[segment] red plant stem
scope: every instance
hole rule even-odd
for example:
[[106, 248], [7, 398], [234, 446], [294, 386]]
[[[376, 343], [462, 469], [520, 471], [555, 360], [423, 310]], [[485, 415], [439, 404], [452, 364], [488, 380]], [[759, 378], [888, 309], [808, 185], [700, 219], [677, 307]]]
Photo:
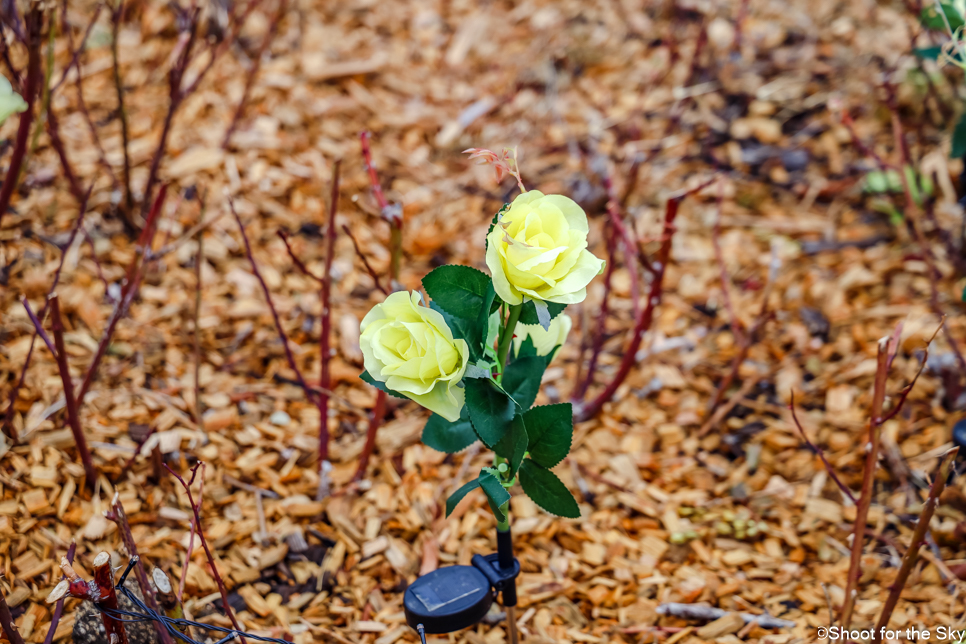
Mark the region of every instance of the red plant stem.
[[63, 30], [68, 36], [70, 41], [69, 48], [73, 53], [70, 62], [64, 69], [61, 78], [50, 89], [51, 94], [61, 86], [65, 81], [68, 75], [74, 67], [79, 65], [80, 58], [86, 48], [87, 42], [94, 26], [99, 18], [103, 5], [99, 2], [95, 7], [80, 43], [78, 47], [74, 48], [72, 35], [69, 28]]
[[904, 556], [873, 633], [872, 644], [878, 644], [882, 638], [882, 633], [888, 623], [897, 604], [901, 593], [907, 582], [910, 574], [917, 562], [920, 548], [925, 541], [926, 534], [931, 520], [950, 473], [953, 461], [960, 448], [954, 447], [946, 453], [931, 486], [928, 498], [918, 518], [909, 547]]
[[385, 295], [388, 296], [389, 292], [380, 282], [378, 275], [368, 261], [368, 259], [362, 251], [358, 242], [347, 225], [343, 225], [341, 230], [348, 236], [352, 242], [357, 255], [359, 257], [370, 276], [373, 280], [376, 288]]
[[185, 563], [183, 568], [178, 590], [177, 598], [180, 603], [182, 600], [186, 580], [187, 572], [193, 551], [196, 529], [194, 519], [192, 516], [190, 523], [189, 539], [185, 557]]
[[387, 399], [386, 393], [378, 389], [376, 398], [367, 429], [366, 441], [361, 455], [359, 464], [353, 477], [353, 481], [361, 481], [364, 477], [368, 467], [368, 463], [374, 450], [375, 446], [377, 431], [385, 415], [385, 410]]
[[[110, 555], [106, 552], [100, 552], [95, 559], [92, 566], [94, 580], [97, 585], [99, 592], [98, 604], [109, 610], [117, 611], [119, 607], [115, 588]], [[115, 635], [121, 644], [128, 644], [128, 639], [125, 627], [122, 621], [109, 615], [105, 611], [100, 611], [106, 631], [108, 642], [112, 641]]]
[[[220, 57], [223, 54], [234, 44], [238, 37], [244, 24], [254, 9], [260, 5], [262, 0], [250, 0], [245, 9], [240, 15], [234, 18], [234, 23], [230, 35], [222, 40], [211, 50], [211, 54], [208, 61], [195, 78], [190, 85], [186, 86], [182, 92], [182, 96], [187, 96], [193, 93]], [[230, 18], [234, 12], [230, 11]], [[235, 2], [230, 6], [234, 8]]]
[[[56, 354], [56, 347], [52, 340], [42, 328], [42, 323], [35, 313], [31, 309], [28, 301], [25, 296], [22, 296], [21, 301], [35, 329], [35, 334], [39, 335], [53, 355]], [[49, 295], [45, 308], [49, 307], [50, 302], [54, 295]]]
[[11, 644], [25, 644], [24, 640], [15, 624], [14, 619], [1, 591], [0, 594], [0, 626], [3, 632]]
[[18, 130], [14, 147], [4, 180], [0, 189], [0, 222], [9, 207], [12, 196], [21, 175], [21, 168], [27, 151], [33, 117], [34, 102], [40, 85], [41, 69], [41, 30], [43, 15], [42, 5], [38, 3], [31, 3], [31, 7], [25, 15], [26, 41], [28, 52], [27, 72], [23, 98], [27, 105], [26, 110], [20, 114]]
[[200, 328], [200, 317], [202, 298], [202, 267], [204, 260], [203, 234], [200, 230], [197, 236], [198, 246], [195, 261], [195, 303], [193, 337], [194, 365], [194, 408], [195, 420], [200, 431], [204, 433], [202, 410], [202, 404], [200, 398], [201, 335]]
[[[383, 193], [375, 167], [373, 163], [369, 141], [370, 135], [366, 130], [360, 134], [361, 147], [372, 190], [383, 216], [390, 223], [390, 250], [391, 258], [389, 270], [390, 289], [394, 288], [398, 280], [402, 247], [402, 217], [396, 214]], [[373, 411], [367, 431], [366, 440], [353, 480], [358, 481], [364, 478], [376, 441], [376, 434], [385, 413], [387, 394], [378, 389]]]
[[[639, 277], [634, 259], [638, 256], [636, 241], [633, 234], [625, 225], [622, 219], [615, 189], [611, 178], [608, 174], [602, 179], [608, 194], [608, 199], [606, 208], [610, 222], [622, 241], [624, 247], [625, 263], [630, 279], [630, 288], [634, 317], [638, 316], [640, 309], [640, 292]], [[641, 261], [642, 265], [652, 268], [647, 261]]]
[[[80, 57], [84, 51], [83, 44], [76, 49], [78, 56], [76, 65], [78, 70], [74, 78], [75, 89], [77, 96], [77, 105], [86, 122], [90, 134], [98, 154], [98, 162], [111, 178], [112, 184], [115, 189], [120, 189], [120, 185], [114, 172], [113, 168], [107, 160], [105, 152], [96, 127], [88, 109], [83, 92], [83, 77], [81, 71], [81, 61]], [[67, 28], [68, 44], [70, 48], [74, 48], [72, 32]], [[66, 78], [66, 73], [61, 82]]]
[[291, 246], [288, 235], [282, 230], [278, 230], [277, 234], [282, 240], [286, 248], [288, 254], [293, 263], [303, 274], [319, 283], [323, 283], [324, 279], [319, 277], [312, 273], [300, 258], [298, 258]]
[[155, 200], [140, 236], [137, 246], [135, 256], [128, 268], [126, 281], [121, 291], [120, 299], [116, 304], [108, 323], [100, 339], [94, 356], [77, 395], [77, 402], [82, 404], [85, 397], [94, 381], [99, 365], [105, 354], [118, 324], [126, 314], [130, 305], [137, 293], [142, 276], [144, 257], [149, 251], [157, 228], [157, 224], [167, 192], [167, 184], [163, 184]]
[[660, 303], [663, 292], [663, 280], [670, 257], [672, 237], [676, 229], [674, 225], [681, 201], [687, 196], [708, 186], [711, 181], [703, 183], [694, 189], [668, 199], [666, 207], [662, 236], [662, 243], [657, 253], [657, 260], [653, 265], [654, 273], [648, 298], [639, 314], [631, 335], [631, 341], [624, 351], [621, 363], [616, 374], [608, 385], [590, 403], [574, 405], [574, 417], [579, 420], [585, 420], [593, 417], [599, 412], [605, 403], [609, 401], [627, 376], [636, 361], [636, 355], [639, 349], [645, 330], [649, 328], [652, 322], [655, 309]]
[[[137, 559], [134, 569], [135, 577], [142, 594], [143, 600], [148, 607], [156, 611], [160, 610], [153, 588], [149, 582], [143, 563], [140, 558], [136, 544], [125, 512], [116, 492], [110, 510], [105, 516], [116, 524], [128, 555]], [[154, 627], [158, 634], [161, 644], [172, 644], [172, 639], [167, 631], [160, 622], [154, 621]]]
[[270, 24], [268, 31], [265, 35], [254, 57], [251, 67], [248, 72], [243, 93], [229, 126], [226, 132], [221, 146], [223, 150], [227, 150], [231, 137], [243, 115], [250, 94], [261, 65], [261, 60], [275, 36], [280, 21], [287, 9], [287, 0], [279, 0], [279, 5], [275, 15]]
[[856, 509], [856, 517], [853, 530], [853, 538], [845, 598], [841, 620], [843, 627], [849, 627], [856, 598], [856, 589], [859, 575], [869, 508], [871, 504], [874, 474], [877, 464], [880, 439], [879, 427], [882, 419], [882, 412], [889, 367], [889, 342], [883, 338], [879, 343], [870, 417], [868, 425], [868, 443], [866, 447], [866, 461], [863, 472], [863, 480], [859, 499]]
[[318, 405], [320, 413], [319, 446], [319, 474], [324, 477], [326, 464], [329, 459], [329, 434], [328, 429], [329, 391], [331, 387], [330, 368], [331, 351], [330, 347], [331, 325], [331, 303], [332, 265], [335, 250], [336, 226], [339, 192], [339, 178], [341, 161], [336, 161], [333, 170], [327, 238], [327, 245], [323, 277], [320, 290], [320, 299], [322, 307], [320, 341], [320, 392], [318, 396]]
[[242, 14], [236, 20], [230, 36], [221, 41], [211, 53], [209, 60], [189, 85], [182, 87], [182, 81], [186, 70], [194, 58], [192, 52], [198, 29], [199, 12], [195, 8], [188, 29], [188, 35], [177, 61], [172, 67], [169, 77], [169, 107], [164, 120], [158, 145], [152, 158], [140, 213], [144, 217], [153, 190], [159, 179], [160, 166], [166, 150], [167, 140], [171, 130], [175, 113], [185, 98], [193, 93], [221, 55], [235, 42], [247, 17], [260, 4], [261, 0], [251, 0]]
[[288, 364], [295, 374], [298, 384], [305, 392], [309, 400], [318, 404], [318, 393], [309, 386], [297, 364], [291, 350], [288, 337], [283, 327], [271, 296], [270, 291], [256, 263], [248, 236], [234, 205], [233, 200], [228, 198], [230, 209], [238, 225], [243, 241], [246, 254], [252, 268], [253, 273], [261, 286], [275, 324], [276, 330], [281, 339]]
[[[31, 362], [33, 351], [38, 333], [42, 332], [42, 327], [35, 328], [17, 383], [12, 389], [9, 395], [8, 404], [3, 423], [3, 430], [14, 442], [18, 438], [12, 424], [14, 412], [14, 406], [25, 380], [26, 374]], [[49, 297], [57, 288], [68, 249], [72, 246], [75, 238], [82, 226], [86, 212], [87, 200], [86, 197], [80, 208], [80, 212], [68, 239], [61, 251], [61, 257], [44, 305], [40, 312], [40, 319], [45, 318], [49, 305]]]
[[843, 493], [853, 504], [857, 504], [857, 500], [849, 489], [844, 484], [837, 475], [821, 449], [809, 440], [796, 414], [794, 402], [794, 392], [791, 392], [791, 398], [788, 406], [795, 426], [799, 432], [803, 440], [813, 452], [818, 455], [829, 475]]
[[59, 123], [51, 101], [51, 105], [48, 106], [47, 113], [46, 125], [52, 146], [57, 154], [60, 161], [64, 176], [68, 183], [72, 195], [79, 201], [84, 200], [84, 191], [68, 157], [65, 145], [60, 135], [59, 128]]
[[735, 311], [730, 295], [729, 280], [720, 243], [723, 193], [723, 182], [719, 182], [719, 187], [717, 199], [717, 214], [711, 237], [714, 252], [719, 268], [719, 276], [722, 292], [722, 299], [731, 321], [731, 329], [740, 346], [744, 340], [744, 326]]
[[[246, 640], [242, 634], [242, 629], [236, 618], [228, 600], [228, 594], [226, 586], [219, 572], [212, 552], [205, 537], [200, 514], [201, 498], [196, 506], [191, 492], [190, 485], [165, 463], [165, 468], [178, 480], [186, 491], [193, 514], [197, 533], [199, 537], [204, 550], [215, 581], [221, 596], [223, 608], [238, 633], [239, 638], [242, 644], [246, 644]], [[193, 469], [192, 481], [199, 468], [204, 466], [203, 462], [199, 462]]]
[[609, 298], [612, 288], [612, 279], [616, 256], [616, 233], [612, 226], [607, 237], [607, 246], [608, 258], [603, 279], [604, 291], [595, 327], [592, 333], [591, 348], [591, 353], [587, 368], [586, 377], [581, 380], [579, 370], [583, 362], [581, 354], [581, 360], [578, 364], [577, 386], [572, 393], [571, 398], [572, 402], [580, 402], [585, 396], [587, 391], [592, 383], [600, 353], [602, 352], [604, 341], [606, 320], [609, 313]]
[[[124, 91], [120, 65], [118, 42], [119, 30], [123, 18], [124, 6], [124, 0], [115, 0], [116, 4], [111, 12], [111, 18], [112, 36], [111, 40], [112, 74], [117, 101], [117, 112], [120, 123], [122, 139], [124, 196], [125, 209], [128, 218], [133, 208], [133, 195], [131, 185], [131, 164], [129, 151], [130, 139], [127, 115], [124, 99]], [[145, 191], [145, 203], [150, 197], [150, 191]]]
[[[64, 598], [61, 598], [56, 604], [52, 613], [51, 622], [46, 636], [44, 640], [43, 644], [53, 644], [54, 639], [64, 608]], [[72, 542], [68, 548], [66, 556], [68, 562], [73, 563], [76, 550], [76, 542]]]
[[149, 430], [141, 440], [137, 444], [134, 451], [134, 454], [128, 459], [114, 478], [115, 481], [120, 481], [128, 470], [129, 471], [137, 459], [144, 446], [150, 438], [156, 431], [157, 427], [153, 424], [149, 429]]
[[85, 471], [85, 479], [88, 487], [93, 490], [96, 482], [96, 474], [89, 449], [80, 423], [78, 409], [78, 402], [74, 395], [73, 384], [68, 365], [66, 349], [63, 336], [64, 329], [57, 295], [55, 294], [49, 299], [51, 312], [52, 328], [56, 350], [55, 356], [63, 385], [68, 421], [72, 433]]
[[360, 135], [361, 146], [366, 168], [369, 178], [371, 188], [381, 211], [385, 211], [389, 207], [389, 203], [382, 190], [377, 173], [372, 158], [370, 144], [371, 134], [367, 131], [363, 131]]

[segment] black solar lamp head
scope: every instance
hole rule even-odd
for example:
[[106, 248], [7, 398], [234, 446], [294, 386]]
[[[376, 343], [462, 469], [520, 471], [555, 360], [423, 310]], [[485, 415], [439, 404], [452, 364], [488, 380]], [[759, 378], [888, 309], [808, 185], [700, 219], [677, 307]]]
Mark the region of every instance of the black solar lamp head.
[[441, 634], [453, 632], [476, 624], [485, 616], [498, 593], [502, 593], [503, 606], [509, 607], [517, 605], [516, 585], [515, 581], [520, 572], [520, 562], [512, 555], [512, 539], [510, 530], [497, 532], [498, 552], [484, 556], [477, 554], [472, 557], [472, 566], [451, 566], [438, 569], [419, 578], [408, 587], [404, 596], [404, 608], [408, 624], [418, 632], [424, 642], [424, 633]]
[[485, 616], [494, 600], [494, 593], [486, 576], [474, 566], [457, 565], [438, 569], [419, 578], [408, 587], [404, 596], [404, 608], [408, 624], [416, 630], [421, 625], [427, 634], [441, 634], [453, 632], [476, 624]]

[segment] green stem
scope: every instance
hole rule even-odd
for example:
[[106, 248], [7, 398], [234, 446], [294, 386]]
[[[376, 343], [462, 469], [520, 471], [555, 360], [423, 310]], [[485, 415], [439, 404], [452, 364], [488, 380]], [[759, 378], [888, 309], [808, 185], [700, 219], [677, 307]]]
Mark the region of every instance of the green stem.
[[512, 343], [513, 335], [516, 326], [522, 312], [523, 304], [510, 306], [508, 320], [500, 335], [497, 351], [499, 374], [497, 378], [498, 382], [501, 382], [507, 361], [509, 350]]

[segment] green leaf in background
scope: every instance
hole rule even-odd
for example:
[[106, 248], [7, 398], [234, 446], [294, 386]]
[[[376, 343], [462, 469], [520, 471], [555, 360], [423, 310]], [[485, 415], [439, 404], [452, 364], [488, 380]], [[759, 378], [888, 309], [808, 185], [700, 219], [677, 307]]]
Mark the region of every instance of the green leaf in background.
[[532, 339], [529, 335], [521, 342], [519, 349], [516, 354], [516, 359], [527, 357], [535, 357], [538, 355]]
[[[530, 300], [523, 303], [523, 307], [519, 322], [525, 324], [532, 325], [536, 325], [540, 323], [534, 303]], [[554, 318], [562, 312], [563, 312], [567, 305], [551, 302], [546, 302], [550, 316], [550, 320]]]
[[464, 404], [459, 421], [451, 422], [436, 414], [432, 414], [424, 427], [422, 435], [422, 442], [433, 449], [446, 453], [456, 453], [464, 449], [477, 440], [477, 436], [469, 419], [467, 410]]
[[467, 342], [470, 361], [475, 362], [482, 358], [484, 353], [481, 335], [481, 331], [476, 321], [462, 318], [454, 316], [448, 313], [439, 306], [436, 301], [430, 301], [430, 308], [440, 313], [451, 330], [455, 338], [462, 339]]
[[480, 486], [480, 479], [473, 479], [456, 490], [446, 501], [446, 517], [449, 517], [450, 515], [459, 503], [467, 494]]
[[966, 155], [966, 110], [957, 121], [952, 138], [952, 143], [951, 158], [959, 158]]
[[539, 465], [545, 468], [552, 468], [561, 462], [568, 454], [572, 443], [573, 433], [573, 415], [571, 403], [563, 403], [552, 405], [535, 407], [524, 414], [523, 418], [528, 436], [528, 449], [531, 459]]
[[912, 50], [916, 56], [923, 59], [933, 60], [937, 60], [942, 50], [942, 46], [933, 46], [931, 47], [916, 48]]
[[513, 420], [509, 429], [503, 437], [493, 448], [496, 454], [506, 459], [509, 469], [508, 476], [511, 480], [519, 468], [528, 449], [528, 428], [522, 415], [516, 415]]
[[481, 318], [481, 311], [490, 305], [483, 306], [492, 283], [491, 278], [481, 271], [468, 266], [454, 265], [444, 265], [433, 270], [422, 279], [422, 284], [430, 298], [444, 311], [451, 315], [476, 322]]
[[364, 371], [360, 376], [363, 381], [394, 397], [402, 399], [409, 400], [407, 396], [388, 388], [385, 383], [374, 379], [368, 371]]
[[510, 499], [510, 495], [497, 478], [487, 471], [482, 471], [478, 480], [480, 486], [486, 494], [491, 509], [496, 517], [498, 522], [502, 523], [506, 521], [504, 507]]
[[539, 466], [531, 459], [525, 459], [519, 470], [519, 479], [525, 493], [540, 507], [549, 513], [568, 518], [580, 518], [580, 512], [577, 502], [562, 481], [552, 472]]
[[548, 356], [528, 356], [526, 357], [519, 357], [511, 362], [505, 369], [501, 383], [504, 389], [523, 410], [529, 409], [533, 404], [536, 398], [544, 371], [549, 363]]
[[959, 12], [951, 3], [939, 3], [946, 16], [945, 21], [937, 9], [936, 3], [932, 3], [923, 9], [920, 18], [921, 23], [929, 29], [937, 31], [947, 32], [947, 21], [948, 23], [948, 28], [954, 31], [965, 24], [963, 16]]
[[10, 82], [6, 77], [0, 76], [0, 125], [15, 113], [22, 113], [29, 107], [20, 95], [14, 91]]
[[487, 447], [493, 448], [504, 436], [516, 412], [516, 408], [514, 402], [490, 380], [478, 379], [464, 380], [465, 398], [465, 406], [474, 429], [477, 435]]

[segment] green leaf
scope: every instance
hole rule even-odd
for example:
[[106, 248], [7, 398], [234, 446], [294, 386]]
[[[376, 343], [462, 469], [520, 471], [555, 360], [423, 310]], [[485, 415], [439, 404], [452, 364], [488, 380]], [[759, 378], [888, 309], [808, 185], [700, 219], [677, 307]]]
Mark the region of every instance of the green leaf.
[[[487, 289], [483, 296], [483, 300], [476, 321], [476, 323], [481, 335], [481, 339], [485, 345], [489, 337], [489, 333], [491, 310], [495, 302], [496, 296], [495, 289], [491, 279], [487, 278]], [[499, 325], [499, 318], [496, 323]]]
[[966, 155], [966, 111], [958, 120], [953, 133], [951, 156], [953, 158], [959, 158]]
[[528, 427], [523, 416], [517, 415], [513, 420], [509, 429], [503, 437], [493, 448], [495, 453], [507, 460], [509, 470], [508, 477], [513, 478], [519, 468], [528, 449]]
[[528, 335], [521, 343], [519, 349], [516, 354], [516, 358], [535, 357], [538, 355], [532, 338]]
[[917, 57], [930, 60], [937, 60], [942, 50], [942, 46], [931, 46], [933, 47], [915, 48], [914, 47], [913, 52]]
[[497, 478], [487, 471], [482, 471], [478, 480], [480, 486], [486, 494], [491, 509], [496, 517], [498, 522], [502, 523], [506, 521], [505, 511], [503, 509], [506, 504], [510, 499], [510, 495]]
[[515, 403], [490, 380], [476, 379], [464, 380], [465, 398], [465, 404], [470, 420], [477, 435], [485, 445], [491, 448], [499, 442], [507, 431], [516, 411]]
[[468, 413], [464, 404], [459, 421], [451, 422], [436, 414], [432, 414], [423, 429], [422, 438], [423, 443], [435, 450], [446, 453], [456, 453], [464, 449], [477, 440], [476, 434], [469, 419]]
[[542, 467], [551, 468], [557, 465], [566, 457], [570, 450], [573, 437], [573, 415], [571, 403], [563, 403], [552, 405], [535, 407], [524, 414], [523, 418], [528, 436], [528, 450], [533, 461]]
[[533, 405], [540, 387], [542, 376], [549, 362], [548, 356], [528, 356], [518, 358], [510, 363], [505, 369], [501, 383], [504, 389], [523, 410], [527, 410]]
[[482, 343], [481, 332], [476, 321], [453, 316], [442, 309], [435, 301], [430, 301], [430, 308], [440, 313], [451, 330], [455, 338], [462, 339], [467, 342], [470, 362], [475, 362], [482, 358], [484, 353]]
[[368, 371], [364, 371], [360, 376], [363, 381], [394, 397], [402, 399], [409, 400], [409, 398], [405, 395], [388, 388], [384, 382], [375, 380]]
[[[535, 325], [539, 324], [539, 319], [537, 315], [536, 308], [533, 301], [529, 300], [523, 303], [523, 307], [519, 321], [521, 323], [531, 325]], [[563, 312], [567, 305], [551, 302], [546, 302], [551, 320]]]
[[563, 517], [576, 519], [580, 517], [580, 511], [576, 501], [570, 492], [560, 479], [552, 472], [539, 466], [531, 459], [527, 459], [522, 463], [519, 473], [519, 479], [525, 493], [539, 506], [549, 513]]
[[929, 6], [924, 8], [920, 16], [920, 20], [923, 25], [929, 29], [937, 31], [947, 32], [947, 20], [949, 29], [954, 31], [965, 24], [963, 17], [953, 5], [949, 3], [939, 3], [946, 16], [946, 20], [943, 19], [936, 7], [935, 2]]
[[446, 501], [446, 517], [449, 517], [450, 515], [459, 503], [467, 494], [480, 486], [480, 479], [473, 479], [456, 490]]
[[469, 266], [453, 265], [444, 265], [433, 270], [423, 278], [422, 283], [428, 295], [444, 311], [453, 316], [477, 322], [489, 314], [484, 312], [493, 300], [486, 301], [489, 292], [492, 288], [492, 280], [484, 273]]

